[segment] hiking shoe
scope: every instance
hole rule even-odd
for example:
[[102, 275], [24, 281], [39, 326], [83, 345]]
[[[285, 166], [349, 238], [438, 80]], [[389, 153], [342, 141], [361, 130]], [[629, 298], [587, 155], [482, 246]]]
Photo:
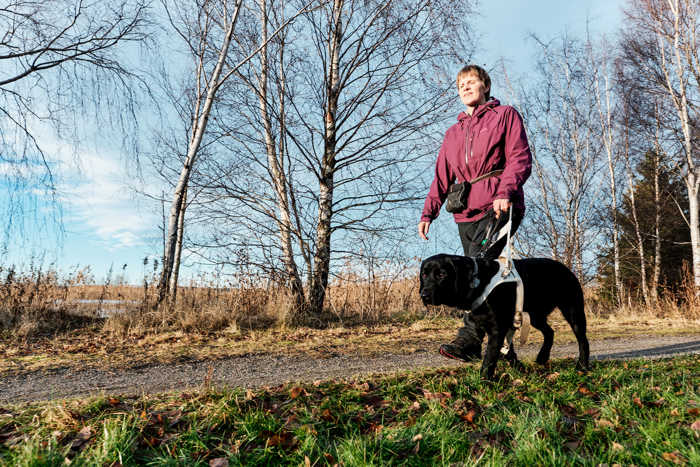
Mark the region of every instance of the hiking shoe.
[[471, 344], [465, 339], [461, 337], [457, 337], [449, 344], [442, 344], [439, 349], [440, 354], [447, 358], [461, 360], [467, 362], [479, 359], [481, 359], [481, 345], [475, 344]]

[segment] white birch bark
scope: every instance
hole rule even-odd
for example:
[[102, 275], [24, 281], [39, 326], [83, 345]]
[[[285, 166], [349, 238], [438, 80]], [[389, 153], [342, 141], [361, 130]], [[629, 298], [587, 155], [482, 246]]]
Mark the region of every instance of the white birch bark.
[[183, 244], [184, 230], [184, 223], [186, 210], [187, 196], [187, 188], [186, 186], [182, 198], [182, 202], [179, 215], [175, 256], [169, 287], [169, 299], [172, 303], [176, 300], [177, 294], [179, 274]]
[[[611, 196], [610, 211], [612, 219], [613, 233], [613, 260], [616, 302], [620, 305], [622, 287], [620, 269], [619, 228], [616, 175], [613, 139], [614, 130], [612, 118], [613, 110], [611, 104], [611, 86], [607, 72], [607, 50], [600, 58], [593, 55], [593, 46], [590, 41], [588, 45], [590, 61], [594, 69], [594, 84], [596, 92], [596, 105], [598, 112], [607, 159]], [[604, 97], [600, 93], [600, 78], [597, 65], [599, 61], [602, 66], [602, 76], [605, 84]]]
[[337, 137], [336, 118], [339, 93], [340, 75], [339, 69], [340, 45], [343, 34], [342, 11], [344, 0], [334, 0], [332, 10], [331, 38], [328, 45], [330, 58], [327, 71], [328, 82], [327, 87], [327, 107], [325, 117], [324, 150], [320, 170], [318, 212], [318, 220], [316, 232], [316, 249], [313, 265], [314, 270], [311, 288], [310, 305], [312, 313], [318, 314], [322, 312], [329, 275], [331, 246], [331, 225], [333, 202], [333, 179], [334, 175]]
[[[307, 4], [283, 24], [272, 34], [254, 51], [224, 74], [223, 72], [243, 0], [236, 0], [235, 9], [227, 26], [226, 32], [217, 58], [217, 62], [210, 76], [206, 76], [203, 65], [204, 55], [211, 47], [206, 36], [201, 38], [199, 54], [198, 83], [203, 83], [206, 87], [206, 96], [202, 103], [202, 93], [198, 91], [198, 98], [195, 104], [195, 112], [193, 116], [194, 125], [185, 161], [175, 188], [170, 211], [165, 248], [163, 269], [159, 283], [158, 303], [166, 297], [174, 271], [180, 214], [183, 204], [183, 195], [189, 181], [206, 129], [217, 92], [223, 83], [260, 51], [273, 38], [285, 27], [305, 10], [311, 2]], [[228, 16], [225, 8], [223, 8], [224, 17]], [[209, 14], [208, 10], [203, 12], [204, 16]]]
[[640, 258], [640, 265], [641, 287], [644, 300], [646, 306], [650, 304], [646, 279], [646, 263], [643, 240], [637, 215], [635, 200], [635, 189], [632, 174], [632, 168], [629, 159], [629, 145], [625, 143], [625, 149], [623, 152], [627, 170], [628, 184], [630, 192], [630, 197], [632, 217], [637, 244], [636, 249]]
[[[259, 82], [259, 95], [261, 118], [263, 123], [268, 165], [268, 169], [270, 173], [275, 191], [279, 216], [276, 220], [280, 238], [280, 243], [286, 276], [289, 283], [297, 313], [303, 307], [304, 297], [303, 286], [294, 257], [292, 242], [292, 224], [289, 200], [288, 185], [284, 171], [283, 159], [284, 155], [283, 137], [280, 135], [279, 158], [277, 149], [278, 145], [274, 137], [271, 119], [268, 109], [268, 87], [269, 65], [267, 41], [268, 41], [268, 23], [267, 0], [260, 0], [263, 46], [260, 52], [261, 66]], [[283, 81], [280, 85], [280, 119], [284, 120], [284, 84]], [[284, 53], [282, 47], [280, 54]], [[284, 76], [282, 72], [280, 80]], [[283, 122], [279, 122], [282, 127]]]
[[660, 275], [661, 255], [661, 247], [660, 228], [661, 220], [660, 197], [659, 177], [660, 171], [660, 154], [655, 151], [654, 154], [654, 195], [655, 217], [655, 244], [654, 263], [652, 284], [651, 297], [654, 304], [658, 304], [658, 291]]
[[[695, 11], [691, 8], [685, 8], [681, 10], [680, 0], [667, 0], [673, 22], [672, 38], [665, 38], [663, 34], [663, 25], [658, 25], [657, 33], [661, 55], [662, 71], [667, 83], [667, 89], [677, 111], [683, 135], [683, 146], [686, 166], [684, 176], [688, 194], [690, 223], [691, 245], [693, 260], [693, 274], [696, 293], [700, 290], [700, 204], [698, 198], [698, 192], [700, 179], [694, 159], [692, 136], [689, 113], [688, 89], [689, 85], [689, 75], [694, 64], [691, 57], [687, 56], [688, 50], [682, 50], [681, 41], [681, 22], [685, 25], [695, 25], [698, 19], [694, 17]], [[670, 58], [666, 57], [666, 47], [665, 40], [672, 40], [671, 46], [673, 54]], [[677, 90], [675, 87], [670, 74], [674, 73], [677, 80]], [[661, 22], [661, 15], [656, 15], [655, 20]], [[686, 17], [680, 18], [684, 12]]]

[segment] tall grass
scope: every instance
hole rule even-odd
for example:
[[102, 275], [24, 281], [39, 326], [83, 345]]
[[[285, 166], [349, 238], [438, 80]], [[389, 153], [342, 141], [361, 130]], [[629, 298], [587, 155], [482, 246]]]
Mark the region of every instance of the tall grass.
[[[248, 273], [237, 276], [202, 276], [191, 279], [179, 288], [177, 303], [156, 305], [156, 269], [146, 274], [140, 287], [113, 280], [111, 270], [102, 284], [97, 284], [90, 268], [74, 269], [65, 275], [52, 268], [45, 271], [31, 267], [26, 271], [19, 271], [14, 268], [0, 268], [0, 333], [16, 337], [26, 337], [86, 326], [92, 326], [108, 334], [125, 335], [156, 333], [166, 331], [198, 332], [239, 331], [243, 329], [267, 328], [303, 324], [319, 326], [386, 322], [396, 320], [409, 321], [419, 318], [451, 315], [460, 316], [459, 311], [443, 307], [424, 307], [419, 299], [417, 271], [406, 268], [398, 272], [363, 274], [352, 268], [346, 268], [332, 280], [328, 289], [324, 314], [305, 322], [298, 319], [288, 290], [260, 276]], [[692, 278], [689, 273], [680, 286], [660, 294], [658, 302], [648, 304], [628, 295], [619, 306], [613, 307], [602, 300], [594, 288], [585, 290], [588, 316], [616, 320], [651, 319], [700, 320], [700, 297], [695, 295]]]

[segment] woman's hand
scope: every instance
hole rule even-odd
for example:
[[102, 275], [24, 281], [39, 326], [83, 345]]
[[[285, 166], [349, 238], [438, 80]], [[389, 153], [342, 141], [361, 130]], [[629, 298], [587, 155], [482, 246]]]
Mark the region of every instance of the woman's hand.
[[499, 218], [500, 214], [500, 212], [507, 212], [509, 208], [512, 204], [509, 200], [505, 199], [496, 199], [493, 203], [493, 207], [496, 218]]
[[418, 226], [418, 230], [420, 237], [427, 241], [429, 238], [425, 235], [427, 234], [429, 230], [430, 222], [427, 222], [423, 221], [425, 222], [420, 222]]

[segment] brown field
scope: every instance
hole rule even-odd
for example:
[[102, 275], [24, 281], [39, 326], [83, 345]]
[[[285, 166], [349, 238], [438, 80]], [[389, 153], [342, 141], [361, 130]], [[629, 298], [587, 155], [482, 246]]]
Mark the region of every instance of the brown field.
[[[4, 272], [0, 286], [0, 375], [68, 367], [77, 369], [96, 366], [122, 368], [158, 362], [162, 363], [201, 359], [217, 359], [257, 353], [299, 353], [318, 356], [339, 353], [374, 355], [381, 353], [407, 353], [433, 350], [438, 343], [451, 340], [460, 322], [460, 311], [444, 307], [424, 307], [419, 300], [417, 278], [388, 281], [363, 281], [351, 276], [335, 280], [329, 290], [326, 310], [322, 316], [295, 316], [287, 292], [280, 287], [243, 286], [217, 289], [212, 283], [191, 284], [180, 288], [176, 305], [155, 306], [155, 287], [90, 283], [90, 275], [77, 273], [65, 280], [54, 272], [17, 275]], [[700, 305], [693, 295], [674, 296], [669, 293], [655, 305], [646, 306], [628, 298], [621, 307], [610, 308], [599, 300], [594, 290], [587, 290], [588, 333], [591, 339], [629, 336], [633, 334], [700, 333]], [[573, 335], [558, 312], [550, 319], [558, 342], [573, 341]], [[530, 339], [535, 343], [542, 338], [538, 331]]]

